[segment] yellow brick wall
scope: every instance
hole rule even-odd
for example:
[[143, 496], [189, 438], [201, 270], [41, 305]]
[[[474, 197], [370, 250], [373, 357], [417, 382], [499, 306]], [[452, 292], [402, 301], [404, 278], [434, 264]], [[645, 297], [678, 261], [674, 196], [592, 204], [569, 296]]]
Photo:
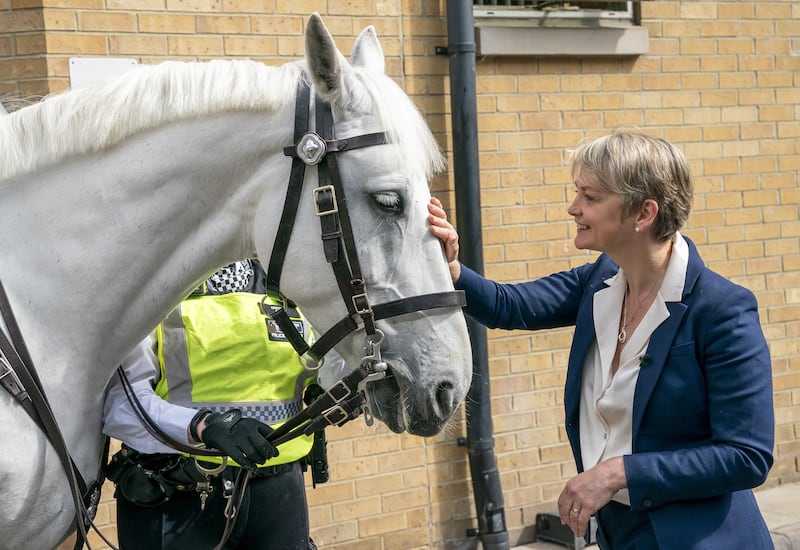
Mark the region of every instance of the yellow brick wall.
[[[800, 480], [800, 140], [800, 4], [791, 0], [692, 2], [644, 2], [643, 22], [650, 34], [650, 53], [636, 58], [478, 58], [477, 71], [484, 248], [487, 275], [506, 281], [526, 280], [588, 261], [595, 255], [576, 251], [572, 245], [573, 228], [565, 209], [572, 192], [564, 152], [582, 139], [630, 125], [677, 143], [688, 154], [696, 179], [695, 207], [686, 230], [712, 268], [755, 291], [773, 357], [777, 439], [775, 464], [767, 485]], [[302, 33], [308, 13], [320, 11], [342, 50], [348, 54], [354, 37], [367, 24], [375, 24], [387, 57], [387, 69], [413, 97], [446, 149], [451, 151], [447, 57], [433, 55], [436, 46], [446, 45], [445, 1], [411, 0], [359, 1], [347, 0], [0, 0], [0, 94], [35, 96], [67, 89], [69, 56], [133, 56], [143, 63], [222, 57], [250, 57], [274, 64], [302, 56]], [[476, 526], [466, 452], [455, 440], [465, 433], [463, 413], [444, 435], [427, 439], [391, 434], [384, 426], [367, 427], [361, 422], [329, 431], [332, 482], [308, 491], [313, 535], [323, 548], [336, 550], [432, 548], [458, 548], [467, 528]], [[529, 539], [536, 512], [551, 509], [565, 481], [575, 471], [563, 428], [562, 391], [571, 332], [567, 329], [533, 333], [490, 331], [489, 347], [496, 450], [512, 544]], [[113, 538], [114, 501], [108, 495], [97, 519]], [[432, 190], [451, 205], [454, 184], [450, 175], [435, 179]]]

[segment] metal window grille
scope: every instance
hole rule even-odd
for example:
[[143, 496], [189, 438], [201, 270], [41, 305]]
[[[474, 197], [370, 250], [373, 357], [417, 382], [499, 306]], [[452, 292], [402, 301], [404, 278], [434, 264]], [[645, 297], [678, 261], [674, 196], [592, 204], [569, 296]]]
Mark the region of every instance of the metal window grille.
[[630, 1], [614, 2], [547, 0], [473, 0], [474, 12], [475, 17], [525, 19], [540, 18], [544, 19], [617, 20], [634, 21], [634, 2]]

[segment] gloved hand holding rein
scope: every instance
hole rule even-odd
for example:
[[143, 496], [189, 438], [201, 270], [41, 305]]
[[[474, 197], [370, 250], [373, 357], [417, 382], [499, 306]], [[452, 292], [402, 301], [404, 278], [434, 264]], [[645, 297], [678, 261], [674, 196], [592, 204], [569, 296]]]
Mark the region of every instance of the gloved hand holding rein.
[[243, 417], [240, 409], [231, 409], [221, 413], [211, 412], [207, 409], [201, 409], [194, 417], [190, 425], [190, 435], [197, 441], [201, 441], [208, 447], [217, 449], [225, 453], [243, 467], [254, 470], [260, 465], [279, 454], [277, 448], [266, 439], [273, 430], [267, 425], [255, 419]]

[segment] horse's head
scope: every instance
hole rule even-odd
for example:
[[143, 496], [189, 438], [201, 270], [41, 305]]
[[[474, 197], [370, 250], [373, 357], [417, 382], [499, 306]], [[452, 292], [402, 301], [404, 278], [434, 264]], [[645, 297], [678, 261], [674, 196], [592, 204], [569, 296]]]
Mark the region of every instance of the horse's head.
[[[432, 134], [412, 102], [385, 73], [383, 52], [372, 27], [365, 28], [355, 41], [350, 63], [341, 55], [318, 15], [310, 17], [306, 34], [306, 69], [316, 97], [330, 104], [337, 139], [385, 132], [385, 141], [335, 155], [358, 256], [370, 304], [374, 306], [405, 298], [454, 290], [440, 244], [429, 232], [427, 223], [428, 179], [443, 166], [443, 158]], [[389, 369], [386, 378], [367, 384], [367, 393], [374, 415], [396, 432], [408, 431], [426, 437], [440, 432], [464, 398], [471, 380], [471, 353], [465, 321], [459, 307], [447, 307], [409, 313], [376, 322], [384, 337], [379, 350]], [[318, 169], [308, 166], [303, 197], [297, 211], [297, 224], [311, 224], [312, 231], [294, 232], [288, 250], [281, 288], [284, 294], [298, 302], [315, 328], [323, 333], [348, 314], [331, 268], [326, 262], [311, 189], [318, 185]], [[344, 339], [336, 348], [350, 367], [357, 367], [370, 351], [363, 328]]]

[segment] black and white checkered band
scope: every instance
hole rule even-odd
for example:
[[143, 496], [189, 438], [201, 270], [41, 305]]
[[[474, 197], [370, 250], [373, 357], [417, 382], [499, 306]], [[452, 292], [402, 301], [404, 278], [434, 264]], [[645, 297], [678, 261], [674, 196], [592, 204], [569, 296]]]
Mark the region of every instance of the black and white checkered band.
[[250, 260], [244, 260], [235, 262], [221, 269], [214, 274], [206, 281], [207, 289], [207, 293], [212, 294], [225, 294], [233, 292], [251, 291], [253, 284], [254, 270]]
[[303, 402], [300, 400], [284, 403], [277, 402], [271, 403], [194, 403], [187, 405], [196, 408], [207, 408], [214, 412], [223, 412], [232, 408], [240, 408], [244, 417], [255, 418], [262, 422], [270, 425], [285, 421], [301, 412], [303, 408]]

